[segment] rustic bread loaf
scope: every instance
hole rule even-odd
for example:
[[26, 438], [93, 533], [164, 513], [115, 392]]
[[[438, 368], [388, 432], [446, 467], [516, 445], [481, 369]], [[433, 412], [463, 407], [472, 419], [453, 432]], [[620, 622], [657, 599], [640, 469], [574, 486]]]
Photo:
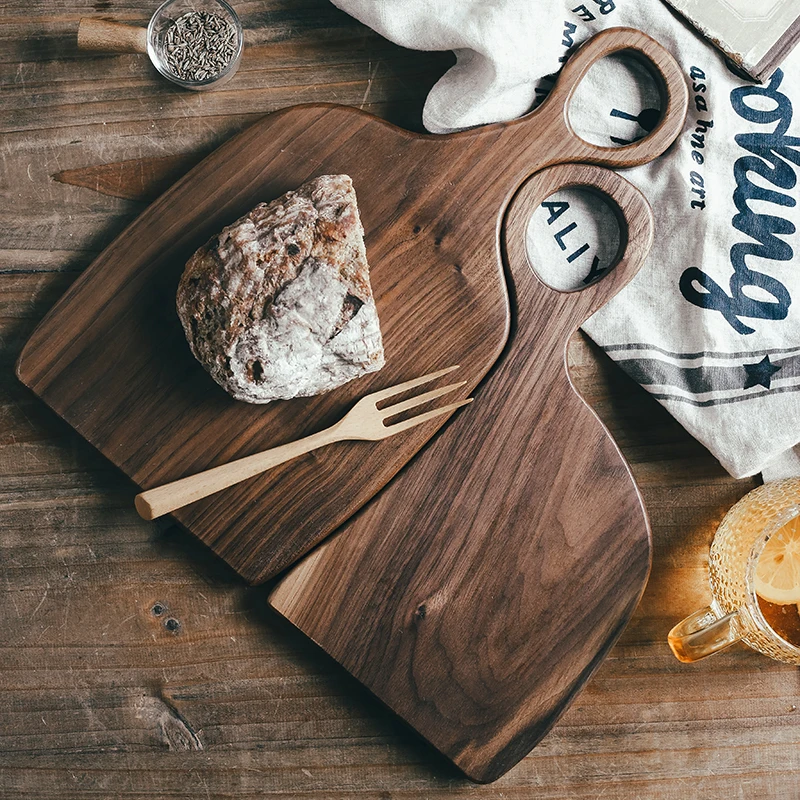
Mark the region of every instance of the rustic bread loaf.
[[261, 203], [198, 250], [188, 261], [177, 291], [177, 310], [193, 353], [214, 379], [236, 399], [257, 403], [323, 393], [384, 366], [381, 334], [369, 277], [361, 224], [351, 179], [346, 175], [325, 175], [310, 181], [267, 204]]

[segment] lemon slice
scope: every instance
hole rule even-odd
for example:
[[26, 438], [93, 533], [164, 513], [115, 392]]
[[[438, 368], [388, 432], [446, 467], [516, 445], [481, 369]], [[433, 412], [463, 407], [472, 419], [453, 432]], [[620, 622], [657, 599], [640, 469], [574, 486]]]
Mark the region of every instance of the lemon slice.
[[795, 517], [771, 536], [758, 560], [755, 573], [755, 591], [766, 601], [777, 604], [800, 603], [800, 517]]

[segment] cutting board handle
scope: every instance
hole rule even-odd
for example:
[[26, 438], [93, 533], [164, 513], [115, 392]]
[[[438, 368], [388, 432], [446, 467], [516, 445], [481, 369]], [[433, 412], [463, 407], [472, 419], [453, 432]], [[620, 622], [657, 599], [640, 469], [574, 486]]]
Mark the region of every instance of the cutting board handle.
[[[561, 164], [535, 173], [522, 186], [509, 205], [504, 226], [506, 254], [510, 264], [527, 263], [540, 284], [548, 289], [545, 307], [553, 320], [564, 327], [566, 338], [588, 318], [618, 293], [636, 274], [644, 262], [652, 244], [654, 233], [654, 220], [651, 207], [639, 189], [617, 174], [605, 168], [582, 164]], [[530, 218], [544, 200], [559, 191], [568, 188], [580, 188], [596, 194], [607, 203], [616, 216], [620, 230], [620, 244], [614, 267], [607, 271], [597, 282], [569, 291], [554, 290], [544, 282], [529, 261], [526, 238]]]
[[[629, 28], [613, 28], [597, 34], [587, 41], [570, 57], [548, 97], [537, 110], [509, 124], [504, 136], [511, 140], [509, 146], [518, 148], [523, 155], [527, 146], [534, 146], [534, 140], [545, 136], [554, 143], [551, 163], [572, 162], [589, 162], [604, 166], [620, 168], [634, 167], [652, 161], [666, 151], [683, 130], [688, 108], [689, 94], [686, 80], [679, 64], [663, 46], [642, 31]], [[621, 52], [627, 53], [645, 66], [656, 82], [660, 96], [661, 116], [655, 128], [645, 137], [628, 145], [617, 147], [605, 147], [585, 141], [574, 131], [569, 118], [569, 106], [577, 88], [590, 69], [604, 57]]]

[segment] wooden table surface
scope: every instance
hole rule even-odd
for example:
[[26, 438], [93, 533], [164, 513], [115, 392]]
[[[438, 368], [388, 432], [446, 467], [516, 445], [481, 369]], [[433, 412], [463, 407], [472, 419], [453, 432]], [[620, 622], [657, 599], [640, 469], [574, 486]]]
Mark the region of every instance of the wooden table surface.
[[800, 763], [799, 672], [739, 647], [693, 666], [680, 665], [667, 649], [666, 633], [674, 622], [707, 602], [707, 549], [722, 513], [757, 481], [734, 481], [661, 407], [583, 339], [570, 347], [575, 379], [616, 437], [634, 470], [651, 516], [654, 540], [653, 576], [635, 617], [588, 687], [537, 749], [504, 778], [489, 787], [470, 784], [370, 697], [343, 670], [266, 609], [266, 588], [250, 589], [201, 545], [177, 529], [140, 521], [133, 508], [134, 487], [15, 380], [12, 367], [23, 343], [50, 306], [92, 259], [161, 189], [219, 143], [265, 113], [294, 103], [322, 100], [355, 105], [417, 130], [427, 89], [452, 62], [452, 54], [417, 54], [392, 46], [322, 0], [238, 2], [248, 40], [239, 74], [223, 89], [202, 95], [180, 91], [158, 78], [143, 56], [86, 56], [75, 49], [75, 31], [82, 14], [145, 23], [146, 12], [132, 2], [13, 0], [0, 11], [0, 155], [2, 159], [0, 246], [0, 676], [0, 797], [5, 798], [403, 798], [797, 798]]

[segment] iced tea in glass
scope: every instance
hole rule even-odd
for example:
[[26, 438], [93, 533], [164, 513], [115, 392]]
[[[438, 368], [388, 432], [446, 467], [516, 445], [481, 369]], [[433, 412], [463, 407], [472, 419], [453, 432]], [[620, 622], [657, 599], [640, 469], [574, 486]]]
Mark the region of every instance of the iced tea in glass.
[[709, 562], [712, 603], [676, 625], [669, 634], [669, 644], [677, 658], [685, 662], [695, 661], [719, 651], [740, 640], [761, 653], [777, 660], [800, 665], [800, 513], [800, 477], [764, 484], [749, 493], [726, 514], [712, 542]]

